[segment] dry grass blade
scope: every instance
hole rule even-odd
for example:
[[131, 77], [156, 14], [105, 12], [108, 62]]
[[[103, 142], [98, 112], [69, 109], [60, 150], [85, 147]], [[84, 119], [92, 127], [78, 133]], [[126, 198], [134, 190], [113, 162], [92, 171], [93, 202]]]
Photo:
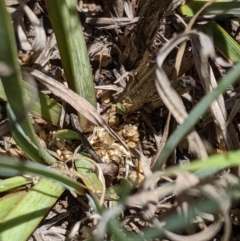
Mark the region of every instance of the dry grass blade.
[[[213, 117], [213, 118], [217, 124], [218, 140], [220, 148], [224, 151], [227, 149], [230, 150], [234, 150], [239, 148], [239, 143], [237, 135], [235, 130], [234, 129], [233, 125], [228, 126], [228, 128], [226, 128], [227, 113], [224, 100], [223, 95], [219, 95], [221, 96], [215, 101], [213, 103], [211, 106], [211, 113]], [[207, 63], [209, 72], [207, 71], [204, 75], [202, 72], [200, 60], [200, 50], [201, 46], [200, 45], [196, 39], [195, 38], [192, 42], [194, 58], [195, 65], [201, 82], [206, 92], [210, 92], [214, 88], [217, 86], [217, 82], [214, 76], [213, 71], [210, 65], [208, 64]], [[222, 143], [222, 142], [222, 137], [224, 141], [224, 143]]]
[[[154, 170], [158, 170], [159, 167], [162, 166], [171, 152], [178, 144], [183, 137], [188, 134], [190, 129], [194, 127], [194, 126], [202, 115], [206, 112], [212, 102], [217, 98], [218, 98], [221, 93], [225, 92], [227, 88], [239, 78], [238, 72], [234, 68], [234, 70], [228, 72], [227, 76], [222, 78], [217, 87], [209, 94], [204, 97], [196, 106], [190, 113], [189, 116], [183, 124], [177, 129], [175, 131], [170, 138], [157, 160], [154, 166]], [[193, 38], [195, 37], [199, 37], [201, 43], [205, 46], [207, 45], [207, 48], [201, 48], [201, 57], [204, 67], [201, 69], [205, 75], [206, 69], [206, 64], [209, 57], [216, 60], [220, 60], [217, 57], [216, 59], [213, 45], [209, 38], [205, 34], [194, 31], [189, 31], [188, 34], [184, 33], [180, 35], [176, 38], [171, 41], [163, 47], [159, 54], [157, 58], [157, 63], [160, 67], [157, 71], [158, 76], [161, 76], [161, 82], [156, 81], [156, 85], [161, 85], [164, 81], [164, 86], [169, 87], [168, 79], [166, 74], [161, 67], [164, 60], [161, 55], [162, 50], [164, 53], [168, 47], [172, 44], [176, 45], [180, 43], [189, 37]], [[167, 90], [165, 88], [163, 94], [167, 94]]]
[[[183, 56], [186, 46], [187, 41], [186, 43], [186, 41], [182, 43], [179, 48], [176, 59], [175, 66], [176, 70], [176, 74], [178, 75], [180, 68]], [[187, 31], [191, 30], [193, 25], [197, 18], [202, 12], [203, 11], [209, 6], [215, 2], [217, 0], [213, 0], [209, 1], [196, 13], [187, 26], [185, 31]]]
[[[204, 185], [199, 183], [197, 176], [183, 171], [180, 175], [184, 175], [183, 180], [180, 176], [182, 183], [180, 189], [177, 186], [179, 175], [176, 181], [158, 188], [159, 190], [159, 197], [161, 200], [162, 194], [165, 196], [172, 194], [168, 193], [170, 187], [173, 187], [172, 192], [177, 199], [178, 204], [175, 210], [182, 218], [183, 224], [171, 222], [165, 222], [164, 228], [159, 221], [163, 219], [154, 218], [154, 223], [159, 229], [159, 236], [161, 236], [160, 232], [162, 231], [169, 240], [175, 240], [179, 241], [186, 240], [200, 240], [198, 241], [209, 240], [217, 235], [223, 224], [224, 219], [224, 229], [223, 240], [229, 240], [230, 237], [231, 223], [229, 216], [229, 210], [231, 206], [231, 199], [225, 188], [225, 184], [220, 180], [212, 180], [212, 185], [208, 182]], [[195, 231], [186, 236], [173, 233], [173, 231], [181, 230], [180, 225], [183, 228], [191, 224], [193, 219], [204, 224], [204, 220], [208, 220], [205, 225], [204, 230], [197, 233]], [[145, 200], [141, 197], [144, 196], [144, 192], [135, 195], [127, 199], [127, 203], [129, 202], [134, 205], [142, 203], [149, 207], [150, 204], [144, 203], [146, 199], [150, 202], [154, 202], [153, 197], [157, 194], [153, 191], [149, 192], [145, 192]], [[194, 208], [194, 211], [190, 211], [194, 203], [199, 203], [195, 200], [198, 198], [203, 199], [203, 195], [207, 199], [214, 203], [214, 207], [217, 208], [216, 216], [211, 214], [212, 210], [209, 206], [205, 208]], [[157, 172], [153, 174], [154, 175], [145, 182], [153, 183], [154, 179], [163, 177], [167, 173]], [[179, 209], [179, 203], [181, 206], [181, 197], [184, 203], [189, 205], [186, 213], [182, 210]], [[171, 214], [166, 215], [164, 221], [166, 221]], [[194, 198], [187, 201], [186, 198], [188, 196]], [[213, 223], [209, 225], [209, 221]], [[177, 218], [178, 214], [174, 216]], [[172, 229], [174, 225], [176, 227], [173, 229]]]
[[225, 224], [225, 228], [223, 237], [222, 238], [223, 241], [227, 241], [230, 239], [231, 231], [231, 221], [229, 216], [229, 212], [232, 204], [231, 201], [231, 200], [224, 186], [221, 185], [221, 180], [219, 181], [218, 179], [218, 181], [213, 184], [215, 185], [205, 184], [204, 186], [200, 187], [200, 190], [208, 197], [215, 200], [220, 209], [219, 216], [222, 216]]
[[125, 203], [126, 206], [131, 207], [143, 208], [144, 207], [149, 205], [147, 204], [154, 204], [156, 205], [160, 199], [164, 198], [167, 196], [171, 195], [174, 191], [174, 183], [169, 183], [160, 187], [154, 188], [153, 187], [156, 182], [156, 180], [160, 180], [161, 176], [165, 175], [161, 172], [156, 172], [152, 175], [153, 176], [148, 178], [144, 184], [144, 191], [135, 194], [126, 198]]
[[18, 0], [5, 0], [6, 7], [7, 6], [15, 5], [19, 4]]
[[164, 131], [160, 145], [158, 146], [158, 150], [156, 155], [154, 159], [151, 164], [151, 166], [154, 166], [155, 163], [157, 158], [161, 152], [164, 146], [167, 141], [169, 133], [170, 122], [171, 118], [171, 113], [169, 112], [166, 123], [164, 129]]
[[[194, 33], [194, 34], [198, 35], [197, 32], [187, 32], [185, 37], [181, 35], [175, 39], [174, 39], [164, 46], [161, 50], [161, 54], [158, 55], [157, 60], [157, 64], [158, 68], [156, 72], [157, 78], [155, 82], [157, 90], [160, 96], [164, 103], [175, 118], [177, 122], [181, 124], [187, 119], [188, 115], [182, 103], [181, 99], [174, 89], [171, 86], [167, 76], [162, 67], [165, 59], [172, 49], [180, 42], [190, 35]], [[203, 143], [197, 132], [193, 131], [188, 137], [189, 143], [192, 150], [197, 156], [199, 158], [205, 158], [208, 156]], [[158, 156], [155, 157], [158, 158]]]
[[[105, 211], [102, 215], [99, 223], [97, 227], [97, 229], [94, 235], [94, 240], [99, 241], [105, 240], [104, 239], [104, 237], [106, 233], [108, 224], [114, 219], [114, 217], [120, 216], [119, 215], [122, 213], [123, 207], [121, 204]], [[117, 241], [123, 240], [125, 239], [119, 239], [118, 237]], [[115, 234], [116, 236], [116, 233]]]

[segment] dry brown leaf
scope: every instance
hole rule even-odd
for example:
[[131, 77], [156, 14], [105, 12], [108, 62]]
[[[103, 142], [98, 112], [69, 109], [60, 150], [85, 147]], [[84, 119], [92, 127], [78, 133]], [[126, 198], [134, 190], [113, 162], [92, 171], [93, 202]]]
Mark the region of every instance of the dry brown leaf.
[[[186, 41], [180, 44], [179, 49], [177, 55], [175, 65], [176, 73], [178, 76], [180, 68], [182, 61], [183, 55], [185, 51], [187, 41], [186, 43]], [[206, 2], [202, 8], [193, 16], [191, 20], [187, 26], [185, 31], [191, 30], [193, 26], [193, 25], [197, 18], [202, 12], [203, 11], [214, 2], [217, 0], [211, 0], [207, 2]]]
[[131, 196], [127, 197], [125, 202], [126, 206], [131, 207], [143, 208], [148, 206], [148, 204], [152, 204], [157, 205], [160, 199], [170, 195], [173, 193], [173, 185], [163, 185], [165, 186], [158, 187], [152, 190], [148, 191], [149, 190], [144, 190]]

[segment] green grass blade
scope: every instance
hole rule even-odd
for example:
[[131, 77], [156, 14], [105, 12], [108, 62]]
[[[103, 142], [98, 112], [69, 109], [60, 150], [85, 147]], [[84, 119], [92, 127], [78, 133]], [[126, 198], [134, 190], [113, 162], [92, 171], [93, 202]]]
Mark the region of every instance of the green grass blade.
[[80, 174], [82, 176], [82, 180], [84, 184], [88, 187], [89, 190], [100, 191], [104, 190], [103, 189], [103, 186], [97, 174], [98, 172], [96, 167], [97, 166], [93, 164], [93, 161], [87, 157], [83, 155], [77, 153], [74, 162], [76, 169]]
[[18, 241], [25, 241], [32, 233], [44, 217], [50, 210], [64, 190], [62, 186], [57, 183], [45, 179], [41, 179], [27, 194], [4, 218], [1, 222], [0, 227], [1, 232], [0, 235], [0, 240], [3, 241], [16, 240], [16, 236]]
[[42, 177], [54, 180], [54, 181], [59, 183], [63, 186], [68, 189], [73, 190], [80, 195], [84, 195], [86, 191], [86, 187], [78, 182], [58, 171], [37, 163], [34, 163], [30, 161], [23, 161], [19, 160], [6, 156], [4, 156], [0, 155], [0, 175], [3, 176], [16, 176], [25, 174]]
[[240, 47], [238, 43], [218, 24], [217, 23], [212, 21], [213, 22], [206, 23], [208, 24], [202, 26], [202, 29], [206, 31], [206, 32], [211, 31], [214, 42], [214, 44], [219, 51], [221, 52], [224, 57], [234, 63], [239, 61], [240, 59]]
[[54, 135], [57, 138], [61, 140], [80, 140], [80, 138], [78, 134], [79, 133], [77, 133], [74, 131], [68, 129], [64, 129], [62, 130], [56, 131]]
[[227, 168], [234, 167], [240, 165], [240, 153], [238, 152], [227, 152], [229, 153], [214, 155], [210, 157], [206, 160], [205, 161], [201, 160], [197, 160], [190, 163], [189, 165], [172, 167], [173, 168], [169, 168], [165, 171], [168, 173], [189, 171], [192, 172], [199, 171], [197, 172], [205, 171], [211, 169], [215, 171], [215, 170], [219, 170]]
[[196, 105], [190, 113], [187, 119], [182, 125], [178, 127], [170, 137], [168, 141], [164, 147], [153, 168], [155, 171], [159, 169], [165, 162], [172, 152], [176, 147], [180, 141], [184, 138], [199, 120], [202, 115], [204, 115], [209, 108], [213, 101], [219, 97], [219, 95], [225, 92], [229, 86], [233, 84], [239, 79], [240, 75], [239, 69], [240, 67], [240, 63], [238, 63], [235, 67], [228, 72], [218, 83], [218, 85], [213, 91], [202, 98], [200, 102]]
[[28, 178], [21, 176], [18, 176], [14, 177], [3, 180], [0, 181], [0, 193], [10, 191], [17, 188], [27, 184], [32, 183], [32, 180]]
[[11, 68], [12, 72], [10, 75], [2, 76], [3, 85], [5, 90], [6, 95], [11, 106], [12, 106], [13, 110], [17, 116], [21, 116], [24, 112], [26, 113], [24, 92], [20, 86], [21, 80], [21, 74], [20, 67], [17, 61], [18, 56], [17, 55], [17, 50], [14, 37], [14, 33], [13, 28], [10, 17], [6, 10], [5, 1], [0, 1], [0, 37], [1, 41], [0, 48], [0, 61], [1, 61]]
[[[26, 101], [29, 104], [31, 100], [35, 100], [34, 101], [31, 111], [30, 109], [31, 114], [37, 117], [39, 117], [50, 123], [54, 125], [58, 125], [61, 112], [61, 105], [55, 101], [56, 100], [50, 98], [46, 95], [40, 92], [26, 82], [22, 80], [22, 88], [24, 89]], [[7, 99], [2, 82], [0, 79], [0, 99], [7, 101]], [[36, 97], [34, 93], [39, 93]]]
[[[19, 123], [25, 133], [36, 146], [38, 148], [39, 156], [43, 158], [47, 163], [51, 164], [56, 161], [41, 145], [35, 133], [32, 125], [28, 117], [24, 118], [23, 119], [23, 115], [27, 113], [24, 88], [23, 90], [22, 85], [22, 78], [21, 74], [20, 67], [17, 61], [17, 51], [14, 37], [14, 33], [13, 28], [9, 14], [7, 12], [4, 1], [0, 1], [0, 37], [1, 41], [0, 50], [0, 60], [12, 69], [12, 73], [8, 75], [2, 76], [2, 81], [7, 99], [9, 103], [10, 107], [15, 115], [22, 118], [21, 122]], [[20, 145], [22, 143], [17, 143]]]
[[[16, 123], [16, 118], [10, 106], [8, 104], [7, 106], [8, 118], [9, 118], [11, 129], [12, 135], [15, 139], [16, 142], [21, 148], [28, 157], [32, 160], [41, 163], [45, 163], [46, 161], [49, 165], [55, 162], [55, 159], [48, 154], [44, 148], [41, 145], [35, 134], [36, 133], [32, 133], [32, 140], [34, 137], [34, 139], [36, 146], [32, 143], [31, 144], [30, 140], [23, 130], [19, 123]], [[32, 130], [30, 132], [34, 132], [33, 128], [34, 127], [30, 126]]]
[[12, 134], [13, 137], [16, 142], [21, 148], [28, 158], [32, 160], [43, 164], [45, 163], [44, 161], [39, 155], [38, 149], [31, 143], [29, 139], [26, 135], [19, 123], [15, 123], [15, 116], [13, 112], [9, 106], [7, 104], [9, 123], [10, 121], [10, 126], [12, 126], [11, 130]]
[[[92, 72], [89, 60], [84, 37], [78, 14], [76, 9], [76, 5], [74, 1], [70, 0], [59, 1], [57, 5], [55, 0], [45, 0], [53, 28], [55, 33], [65, 74], [69, 87], [77, 93], [87, 100], [94, 106], [96, 106], [96, 102], [93, 81]], [[88, 122], [82, 115], [80, 119], [80, 124], [82, 128], [86, 127]]]
[[[214, 15], [225, 14], [229, 14], [233, 15], [237, 17], [240, 17], [240, 1], [238, 0], [218, 0], [215, 2], [203, 11], [201, 15]], [[183, 15], [190, 17], [194, 16], [201, 7], [207, 2], [209, 2], [206, 0], [188, 0], [185, 4], [180, 6], [177, 10]]]
[[0, 198], [0, 211], [1, 209], [0, 216], [0, 220], [4, 220], [3, 219], [14, 207], [15, 206], [19, 203], [19, 201], [23, 199], [27, 192], [25, 191], [18, 191], [20, 192], [15, 192], [8, 195], [4, 196]]
[[[17, 50], [14, 37], [14, 33], [13, 28], [9, 14], [7, 12], [4, 1], [0, 1], [0, 23], [1, 21], [0, 30], [0, 37], [1, 41], [0, 50], [0, 61], [1, 61], [11, 68], [12, 72], [10, 75], [2, 76], [2, 81], [7, 99], [12, 109], [16, 116], [21, 116], [25, 113], [27, 113], [25, 102], [25, 95], [24, 91], [21, 87], [21, 83], [22, 79], [21, 74], [19, 63], [17, 61], [18, 56], [17, 55]], [[29, 125], [26, 119], [22, 124], [27, 129], [29, 129]]]
[[[213, 38], [215, 45], [220, 52], [230, 61], [234, 63], [239, 61], [240, 57], [240, 47], [238, 43], [219, 25], [215, 21], [210, 21], [201, 27], [206, 33], [210, 32]], [[216, 15], [223, 13], [230, 13], [236, 16], [240, 17], [240, 1], [226, 1], [217, 1], [207, 8], [203, 14], [215, 14], [211, 11], [214, 9]], [[186, 4], [179, 7], [178, 10], [181, 14], [186, 16], [191, 17], [208, 1], [205, 0], [189, 0]]]

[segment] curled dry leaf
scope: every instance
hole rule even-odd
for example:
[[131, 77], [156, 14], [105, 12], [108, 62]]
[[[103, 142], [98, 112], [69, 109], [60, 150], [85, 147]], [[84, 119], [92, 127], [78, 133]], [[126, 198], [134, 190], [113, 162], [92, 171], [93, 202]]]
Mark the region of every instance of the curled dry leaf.
[[[157, 66], [158, 67], [156, 73], [157, 77], [155, 82], [157, 90], [160, 96], [164, 102], [165, 104], [172, 113], [174, 117], [179, 121], [177, 122], [183, 123], [186, 118], [187, 118], [187, 114], [185, 110], [184, 110], [179, 106], [175, 106], [178, 105], [180, 101], [181, 103], [179, 96], [174, 94], [174, 98], [169, 98], [169, 97], [166, 92], [167, 91], [171, 88], [170, 83], [166, 74], [163, 68], [163, 64], [167, 56], [175, 46], [186, 40], [190, 37], [192, 38], [199, 37], [201, 44], [205, 46], [206, 45], [211, 46], [208, 48], [208, 52], [202, 48], [201, 47], [201, 52], [202, 60], [205, 61], [209, 58], [207, 57], [211, 57], [213, 58], [215, 56], [214, 47], [212, 42], [207, 35], [203, 34], [203, 33], [192, 30], [179, 35], [167, 43], [167, 44], [163, 46], [158, 55], [156, 60]], [[163, 86], [168, 88], [166, 89], [168, 90], [164, 90]], [[205, 71], [205, 69], [202, 70]]]

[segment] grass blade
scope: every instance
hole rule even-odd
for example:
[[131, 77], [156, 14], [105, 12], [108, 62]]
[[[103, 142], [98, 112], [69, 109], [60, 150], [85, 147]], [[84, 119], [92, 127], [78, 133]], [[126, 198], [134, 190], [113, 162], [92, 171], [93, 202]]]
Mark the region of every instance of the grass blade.
[[[94, 106], [96, 106], [96, 102], [93, 81], [92, 72], [89, 60], [84, 37], [78, 14], [76, 8], [75, 2], [71, 0], [60, 1], [57, 5], [55, 0], [45, 0], [51, 21], [56, 37], [59, 49], [64, 70], [65, 74], [69, 87], [73, 90], [78, 94], [87, 100]], [[88, 125], [88, 121], [85, 117], [81, 116], [80, 121], [80, 126], [84, 129]]]
[[218, 155], [214, 155], [210, 157], [206, 160], [205, 161], [201, 160], [197, 160], [190, 163], [189, 165], [172, 167], [167, 169], [166, 172], [168, 173], [172, 173], [188, 171], [193, 172], [198, 171], [198, 173], [204, 171], [212, 169], [213, 171], [234, 167], [240, 165], [240, 153], [238, 152], [227, 152], [229, 153]]
[[[59, 121], [59, 117], [61, 112], [61, 105], [55, 101], [56, 100], [50, 98], [46, 95], [42, 93], [37, 90], [32, 86], [28, 83], [24, 81], [22, 81], [22, 87], [24, 90], [26, 101], [28, 103], [34, 99], [35, 99], [31, 111], [30, 109], [31, 114], [37, 117], [39, 117], [50, 123], [54, 125], [58, 125]], [[2, 82], [0, 79], [0, 99], [2, 99], [7, 102], [7, 99]], [[33, 94], [38, 92], [37, 96]]]
[[85, 194], [86, 188], [86, 187], [60, 172], [43, 165], [29, 161], [23, 161], [19, 160], [9, 157], [0, 155], [0, 175], [3, 176], [14, 176], [26, 174], [36, 176], [38, 176], [51, 179], [61, 184], [66, 188], [73, 190], [80, 195], [81, 195]]
[[238, 62], [240, 59], [240, 47], [238, 43], [218, 24], [217, 23], [212, 21], [213, 22], [206, 23], [208, 24], [202, 26], [203, 30], [207, 31], [205, 32], [211, 31], [214, 42], [214, 44], [219, 51], [220, 51], [223, 56], [231, 62], [234, 63]]
[[[24, 89], [22, 87], [22, 78], [19, 64], [17, 61], [17, 51], [14, 36], [13, 26], [12, 26], [10, 17], [6, 9], [4, 1], [0, 1], [0, 23], [1, 21], [0, 30], [0, 39], [2, 40], [2, 44], [0, 46], [0, 60], [8, 66], [12, 70], [10, 74], [2, 76], [2, 81], [7, 99], [9, 103], [10, 107], [8, 110], [12, 109], [13, 112], [16, 117], [13, 121], [16, 122], [17, 118], [21, 119], [20, 125], [25, 133], [36, 146], [38, 148], [39, 156], [44, 159], [47, 163], [51, 164], [56, 161], [41, 145], [35, 133], [32, 125], [28, 117], [24, 118], [27, 112]], [[22, 147], [20, 141], [18, 144]]]
[[27, 184], [32, 183], [32, 180], [22, 176], [18, 176], [14, 177], [3, 180], [0, 181], [0, 193], [12, 190]]
[[[74, 162], [76, 169], [81, 175], [83, 177], [82, 179], [83, 183], [87, 186], [89, 190], [100, 191], [104, 190], [103, 189], [103, 185], [100, 180], [97, 174], [97, 169], [96, 165], [92, 164], [95, 162], [89, 158], [83, 155], [77, 153]], [[93, 171], [96, 170], [95, 172]]]
[[54, 182], [45, 179], [41, 179], [27, 194], [11, 211], [1, 222], [0, 226], [1, 232], [0, 237], [1, 241], [16, 240], [23, 241], [27, 240], [27, 239], [32, 233], [43, 218], [50, 210], [64, 190], [62, 186]]
[[[217, 0], [217, 1], [213, 3], [213, 4], [203, 11], [202, 15], [213, 15], [226, 14], [230, 14], [235, 16], [240, 17], [240, 1], [238, 0]], [[180, 6], [177, 10], [182, 14], [186, 16], [190, 17], [194, 16], [199, 9], [207, 2], [209, 1], [205, 0], [190, 0], [185, 4]]]
[[74, 131], [68, 129], [64, 129], [62, 130], [56, 131], [54, 134], [55, 137], [61, 140], [80, 140], [80, 138], [78, 134], [79, 133], [77, 133]]
[[15, 192], [11, 194], [5, 196], [1, 198], [0, 199], [0, 211], [1, 209], [0, 216], [0, 220], [2, 220], [17, 204], [21, 200], [22, 200], [27, 193], [26, 191], [18, 191], [20, 192]]
[[10, 126], [12, 126], [11, 132], [13, 137], [16, 142], [21, 148], [27, 157], [32, 160], [43, 164], [45, 163], [44, 161], [39, 155], [38, 149], [31, 143], [29, 139], [26, 135], [22, 128], [19, 124], [15, 122], [16, 119], [14, 114], [9, 105], [7, 105], [9, 122], [10, 122]]
[[170, 137], [168, 141], [164, 147], [153, 168], [155, 171], [159, 169], [179, 143], [188, 133], [194, 126], [198, 121], [202, 115], [204, 115], [209, 108], [213, 101], [219, 97], [219, 95], [225, 92], [229, 86], [233, 84], [239, 79], [240, 75], [239, 69], [240, 67], [240, 63], [238, 63], [235, 67], [228, 72], [218, 83], [218, 87], [213, 90], [213, 91], [202, 98], [202, 99], [194, 108], [189, 114], [188, 118], [187, 119], [182, 125], [178, 127]]

